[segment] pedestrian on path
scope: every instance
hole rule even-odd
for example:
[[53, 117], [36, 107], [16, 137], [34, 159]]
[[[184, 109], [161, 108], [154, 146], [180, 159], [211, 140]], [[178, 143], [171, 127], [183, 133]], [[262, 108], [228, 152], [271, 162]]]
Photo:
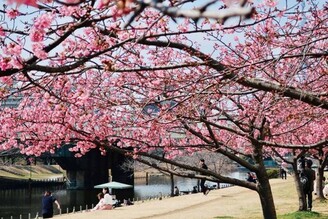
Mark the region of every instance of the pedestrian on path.
[[45, 191], [45, 192], [42, 198], [42, 214], [43, 218], [52, 218], [53, 216], [53, 204], [54, 202], [57, 206], [58, 210], [60, 210], [60, 205], [56, 198], [52, 195], [50, 191]]
[[174, 189], [174, 196], [179, 196], [180, 194], [180, 192], [177, 186], [175, 186]]
[[314, 180], [316, 179], [316, 175], [314, 170], [312, 168], [312, 164], [313, 164], [312, 160], [306, 160], [306, 165], [304, 170], [302, 173], [306, 178], [307, 182], [304, 184], [307, 185], [303, 187], [303, 191], [307, 202], [307, 208], [310, 212], [312, 209], [312, 194], [314, 190]]
[[[207, 195], [209, 192], [210, 191], [207, 187], [206, 185], [205, 187], [205, 181], [206, 181], [205, 179], [201, 179], [200, 183], [201, 189], [201, 193], [202, 191], [204, 195]], [[200, 159], [200, 167], [203, 169], [208, 170], [208, 168], [206, 164], [205, 165], [205, 161], [204, 159]]]

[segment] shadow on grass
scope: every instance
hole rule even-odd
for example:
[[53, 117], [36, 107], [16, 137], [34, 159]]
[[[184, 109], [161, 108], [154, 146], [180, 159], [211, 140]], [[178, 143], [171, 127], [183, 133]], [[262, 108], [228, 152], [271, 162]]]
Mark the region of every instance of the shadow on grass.
[[296, 212], [290, 213], [278, 216], [279, 219], [302, 219], [306, 218], [306, 219], [310, 218], [328, 219], [328, 215], [323, 215], [317, 212], [313, 211], [298, 211]]

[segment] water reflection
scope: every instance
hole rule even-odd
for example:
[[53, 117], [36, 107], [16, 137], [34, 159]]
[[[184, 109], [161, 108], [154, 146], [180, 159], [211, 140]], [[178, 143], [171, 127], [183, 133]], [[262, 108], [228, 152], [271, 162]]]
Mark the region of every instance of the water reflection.
[[[9, 189], [0, 191], [0, 217], [3, 217], [3, 219], [9, 218], [13, 215], [13, 219], [18, 218], [22, 215], [22, 218], [28, 218], [28, 214], [31, 213], [31, 217], [34, 218], [38, 212], [41, 216], [41, 199], [44, 192], [45, 188], [32, 188], [31, 190], [27, 189]], [[95, 190], [67, 190], [63, 187], [57, 187], [59, 186], [49, 188], [60, 202], [63, 212], [67, 212], [67, 208], [71, 213], [74, 206], [78, 210], [82, 205], [84, 210], [86, 205], [90, 206], [97, 201], [95, 195], [94, 196]]]
[[[162, 196], [166, 196], [170, 195], [171, 191], [170, 179], [167, 177], [157, 175], [155, 176], [151, 176], [148, 181], [148, 185], [147, 185], [143, 182], [138, 183], [138, 180], [135, 180], [135, 199], [144, 199], [157, 197]], [[190, 191], [194, 188], [193, 187], [198, 185], [198, 183], [196, 179], [184, 178], [176, 177], [174, 178], [175, 184], [180, 190], [181, 191]], [[209, 185], [213, 185], [215, 183], [208, 182]], [[141, 181], [144, 181], [144, 179], [141, 179]]]

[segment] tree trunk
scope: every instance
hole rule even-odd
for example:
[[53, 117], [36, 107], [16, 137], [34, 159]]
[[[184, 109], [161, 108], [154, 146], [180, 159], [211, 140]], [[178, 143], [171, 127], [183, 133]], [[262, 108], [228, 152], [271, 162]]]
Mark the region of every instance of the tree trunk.
[[325, 200], [325, 197], [323, 191], [325, 181], [326, 181], [324, 177], [324, 170], [327, 164], [328, 160], [328, 152], [324, 153], [322, 147], [319, 151], [319, 154], [318, 159], [319, 163], [317, 172], [316, 183], [315, 192], [317, 196], [320, 200]]
[[324, 173], [324, 166], [322, 166], [322, 162], [320, 162], [318, 168], [318, 170], [316, 180], [316, 187], [314, 188], [317, 196], [320, 200], [325, 200], [325, 198], [323, 192], [323, 187], [324, 187], [323, 183], [324, 179], [323, 181]]
[[276, 219], [277, 217], [274, 202], [272, 194], [271, 186], [270, 185], [268, 176], [267, 176], [265, 168], [262, 169], [264, 170], [260, 170], [258, 177], [258, 181], [257, 190], [260, 198], [263, 216], [263, 218], [268, 219]]
[[268, 175], [266, 171], [266, 168], [264, 164], [263, 148], [262, 146], [255, 143], [254, 146], [253, 156], [256, 163], [257, 169], [256, 173], [258, 182], [257, 183], [257, 192], [258, 192], [261, 204], [263, 216], [264, 219], [276, 219], [277, 217], [271, 188]]
[[171, 172], [170, 176], [171, 188], [171, 197], [175, 196], [174, 195], [174, 176]]
[[303, 191], [302, 185], [300, 183], [300, 179], [298, 174], [295, 174], [294, 176], [294, 180], [298, 196], [299, 202], [299, 211], [307, 211], [307, 205], [304, 192]]
[[305, 197], [302, 186], [301, 187], [299, 175], [297, 167], [297, 158], [293, 160], [293, 164], [292, 165], [294, 173], [294, 180], [298, 197], [299, 203], [299, 211], [306, 211], [307, 209], [307, 205]]

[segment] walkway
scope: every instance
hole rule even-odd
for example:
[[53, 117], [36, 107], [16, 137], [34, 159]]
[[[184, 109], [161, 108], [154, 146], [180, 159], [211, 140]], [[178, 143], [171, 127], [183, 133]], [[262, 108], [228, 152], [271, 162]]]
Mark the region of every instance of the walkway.
[[[185, 195], [159, 200], [154, 200], [136, 203], [135, 205], [117, 208], [113, 210], [105, 211], [99, 211], [78, 213], [56, 216], [57, 219], [92, 219], [106, 219], [110, 218], [117, 219], [169, 219], [208, 219], [217, 217], [232, 216], [235, 218], [262, 218], [262, 211], [257, 193], [244, 188], [236, 187], [231, 187], [218, 190], [213, 190], [206, 196], [201, 193]], [[278, 191], [287, 185], [294, 186], [291, 177], [287, 181], [279, 179], [272, 180], [271, 184]], [[297, 198], [293, 198], [290, 200], [284, 200], [283, 205], [291, 205], [293, 209], [287, 209], [290, 211], [297, 211]], [[290, 203], [288, 202], [296, 202], [296, 206]], [[291, 197], [295, 195], [291, 194]]]

